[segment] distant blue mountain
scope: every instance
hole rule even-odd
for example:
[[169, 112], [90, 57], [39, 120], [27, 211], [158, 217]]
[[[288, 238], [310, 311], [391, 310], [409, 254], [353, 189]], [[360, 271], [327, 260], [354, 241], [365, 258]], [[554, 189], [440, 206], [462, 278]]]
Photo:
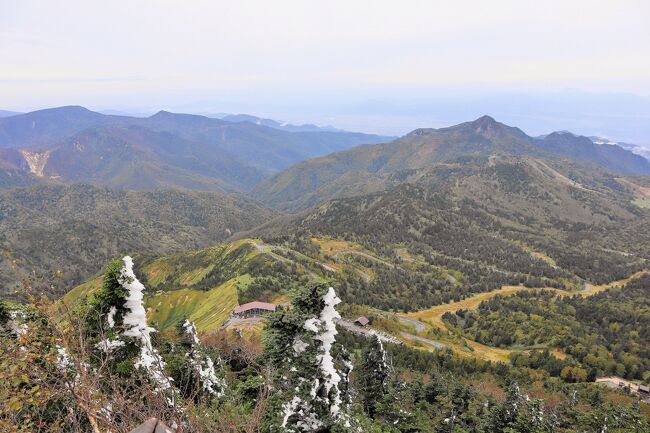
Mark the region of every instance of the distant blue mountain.
[[5, 186], [15, 179], [24, 180], [16, 175], [9, 176], [7, 169], [15, 173], [26, 171], [43, 180], [54, 179], [67, 183], [84, 182], [113, 187], [143, 189], [162, 187], [243, 192], [247, 190], [269, 175], [306, 159], [348, 149], [357, 145], [384, 142], [391, 138], [367, 134], [321, 130], [311, 131], [289, 131], [247, 121], [232, 122], [198, 115], [173, 113], [162, 111], [148, 117], [138, 117], [102, 114], [79, 106], [66, 106], [0, 118], [0, 149], [15, 149], [0, 155], [0, 170], [6, 170]]
[[[220, 117], [223, 120], [230, 122], [248, 122], [273, 128], [291, 132], [312, 132], [316, 131], [339, 132], [348, 132], [329, 125], [324, 126], [320, 126], [313, 124], [306, 124], [296, 125], [285, 122], [278, 122], [278, 121], [266, 118], [261, 118], [256, 116], [245, 114], [228, 114]], [[391, 139], [396, 137], [386, 137]]]
[[620, 146], [620, 147], [643, 157], [650, 161], [650, 146], [643, 146], [635, 144], [615, 141], [611, 139], [600, 137], [592, 136], [588, 138], [590, 138], [595, 145], [601, 145]]
[[16, 115], [21, 114], [23, 113], [12, 111], [4, 110], [0, 110], [0, 118], [15, 116]]

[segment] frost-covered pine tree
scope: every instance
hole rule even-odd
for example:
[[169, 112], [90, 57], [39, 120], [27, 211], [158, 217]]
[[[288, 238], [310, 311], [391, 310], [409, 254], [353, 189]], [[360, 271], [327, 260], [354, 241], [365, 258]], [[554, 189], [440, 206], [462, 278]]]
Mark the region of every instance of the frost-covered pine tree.
[[345, 361], [341, 349], [336, 343], [337, 331], [335, 321], [340, 318], [335, 308], [340, 301], [333, 288], [318, 284], [314, 284], [302, 290], [294, 297], [292, 308], [280, 310], [270, 318], [267, 326], [268, 336], [265, 346], [271, 366], [276, 372], [275, 384], [280, 392], [281, 407], [271, 423], [271, 431], [282, 432], [323, 432], [339, 430], [350, 431], [350, 420], [346, 413], [347, 399], [345, 382], [351, 368], [351, 363]]
[[157, 391], [168, 393], [170, 402], [174, 395], [172, 380], [165, 373], [165, 362], [153, 346], [151, 336], [156, 331], [147, 324], [143, 300], [145, 287], [136, 277], [133, 270], [133, 259], [126, 255], [122, 260], [113, 260], [106, 269], [102, 288], [93, 297], [87, 323], [87, 334], [99, 358], [109, 360], [108, 364], [116, 373], [126, 377], [131, 375], [135, 369], [141, 369], [148, 375]]
[[540, 399], [532, 399], [525, 398], [522, 407], [519, 411], [517, 418], [514, 423], [513, 430], [519, 432], [542, 433], [552, 433], [553, 429], [552, 420], [546, 416], [544, 408], [544, 402]]
[[369, 339], [369, 343], [364, 348], [361, 355], [361, 362], [358, 371], [359, 393], [365, 411], [372, 417], [374, 416], [377, 404], [385, 397], [391, 373], [391, 369], [387, 360], [387, 354], [380, 339], [379, 335], [375, 334]]
[[221, 364], [220, 359], [214, 361], [208, 354], [205, 348], [199, 339], [197, 330], [194, 323], [186, 319], [180, 323], [179, 329], [186, 351], [185, 355], [186, 361], [185, 368], [189, 373], [188, 382], [190, 394], [194, 394], [198, 397], [217, 398], [222, 396], [226, 387], [225, 379], [217, 374]]

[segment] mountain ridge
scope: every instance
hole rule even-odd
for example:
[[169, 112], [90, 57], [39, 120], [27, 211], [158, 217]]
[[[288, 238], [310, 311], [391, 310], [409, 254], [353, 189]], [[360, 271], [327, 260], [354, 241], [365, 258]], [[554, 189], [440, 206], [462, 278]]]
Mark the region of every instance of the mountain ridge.
[[251, 167], [224, 151], [215, 152], [206, 145], [177, 137], [167, 132], [159, 132], [139, 126], [129, 125], [125, 126], [99, 126], [82, 131], [51, 147], [46, 151], [47, 159], [39, 176], [67, 183], [83, 182], [118, 188], [147, 189], [174, 187], [197, 190], [242, 191], [264, 178], [264, 174], [255, 168]]
[[[304, 159], [338, 150], [345, 149], [360, 143], [382, 141], [383, 137], [359, 133], [322, 131], [290, 132], [245, 122], [234, 123], [198, 115], [175, 113], [163, 110], [145, 118], [99, 114], [78, 105], [36, 111], [0, 119], [0, 149], [9, 148], [37, 156], [48, 152], [56, 157], [66, 150], [65, 142], [86, 134], [83, 146], [99, 148], [112, 132], [118, 133], [123, 128], [142, 128], [150, 131], [149, 138], [157, 134], [160, 140], [145, 139], [142, 143], [132, 142], [133, 146], [148, 147], [154, 165], [147, 175], [153, 180], [144, 183], [149, 187], [161, 185], [203, 190], [246, 191], [263, 178]], [[7, 156], [0, 164], [5, 184], [24, 184], [23, 180], [26, 163], [36, 178], [65, 180], [73, 178], [106, 186], [126, 186], [121, 178], [104, 179], [82, 171], [91, 161], [79, 161], [76, 153], [68, 153], [58, 160], [78, 160], [78, 172], [72, 173], [72, 167], [68, 164], [67, 176], [59, 175], [60, 167], [49, 167], [57, 158], [44, 158], [42, 170], [34, 171], [28, 160], [16, 162], [15, 154], [9, 159], [7, 150], [0, 157]], [[193, 148], [200, 150], [201, 156], [192, 150], [196, 160], [193, 165], [168, 144], [174, 141], [181, 149], [190, 149], [189, 142], [194, 143]], [[177, 181], [168, 181], [162, 173], [169, 168]], [[210, 163], [227, 174], [222, 175], [207, 167]], [[160, 151], [176, 158], [158, 158]], [[108, 163], [106, 167], [95, 166], [104, 172], [110, 168]], [[118, 164], [120, 159], [111, 158], [112, 164]], [[115, 142], [124, 137], [113, 137], [111, 141]], [[49, 172], [56, 173], [51, 176], [43, 176]], [[133, 158], [121, 153], [122, 157]]]
[[0, 118], [14, 116], [19, 114], [23, 114], [24, 113], [14, 111], [6, 110], [0, 110]]
[[249, 122], [291, 132], [310, 132], [317, 131], [340, 132], [350, 132], [328, 125], [324, 126], [320, 126], [313, 124], [292, 124], [288, 122], [280, 122], [275, 120], [247, 114], [229, 114], [218, 117], [222, 120], [230, 122]]
[[417, 129], [401, 138], [388, 143], [361, 146], [348, 150], [301, 162], [265, 180], [252, 191], [252, 196], [265, 203], [286, 211], [296, 211], [313, 206], [330, 198], [361, 194], [389, 188], [420, 171], [442, 164], [462, 164], [464, 158], [486, 158], [497, 155], [539, 158], [560, 163], [569, 157], [578, 164], [592, 164], [591, 169], [615, 172], [623, 175], [638, 174], [650, 174], [650, 162], [621, 148], [613, 152], [588, 152], [596, 147], [588, 138], [570, 135], [565, 137], [573, 147], [583, 149], [586, 153], [572, 152], [559, 148], [556, 134], [540, 139], [530, 137], [518, 128], [507, 126], [487, 116], [475, 120], [440, 129], [426, 128]]

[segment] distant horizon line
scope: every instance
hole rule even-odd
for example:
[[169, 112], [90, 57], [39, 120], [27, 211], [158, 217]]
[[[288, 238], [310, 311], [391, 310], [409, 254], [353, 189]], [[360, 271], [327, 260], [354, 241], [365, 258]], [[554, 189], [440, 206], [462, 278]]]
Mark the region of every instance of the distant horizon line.
[[[19, 111], [0, 108], [0, 113], [11, 113], [10, 115], [0, 116], [0, 120], [19, 115], [25, 115], [41, 111], [54, 110], [66, 108], [79, 108], [103, 115], [110, 116], [121, 116], [139, 118], [149, 118], [161, 113], [199, 116], [223, 121], [226, 116], [248, 116], [258, 119], [272, 121], [284, 126], [292, 126], [296, 127], [307, 126], [313, 126], [325, 129], [332, 128], [337, 132], [360, 133], [383, 136], [390, 138], [399, 138], [419, 129], [437, 129], [451, 127], [462, 124], [475, 121], [484, 117], [488, 117], [506, 126], [518, 128], [531, 137], [537, 138], [556, 133], [570, 133], [576, 136], [586, 137], [591, 139], [595, 138], [607, 140], [616, 143], [632, 144], [644, 147], [647, 143], [632, 143], [604, 134], [592, 133], [588, 134], [576, 133], [569, 129], [553, 129], [545, 133], [530, 133], [515, 124], [507, 123], [496, 120], [496, 116], [485, 114], [473, 119], [458, 121], [450, 121], [438, 126], [418, 126], [400, 134], [387, 134], [342, 128], [335, 125], [304, 121], [297, 122], [293, 121], [286, 121], [275, 117], [258, 115], [247, 112], [217, 112], [195, 111], [182, 111], [169, 108], [147, 111], [135, 111], [109, 108], [101, 109], [92, 109], [80, 104], [67, 104], [69, 105], [49, 106], [28, 111]], [[263, 126], [273, 128], [272, 126], [259, 124]]]

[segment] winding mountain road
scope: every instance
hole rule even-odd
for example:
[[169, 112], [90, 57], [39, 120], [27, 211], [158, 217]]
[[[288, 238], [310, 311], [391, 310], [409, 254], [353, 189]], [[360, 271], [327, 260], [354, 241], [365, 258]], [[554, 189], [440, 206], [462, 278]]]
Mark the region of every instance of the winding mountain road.
[[379, 337], [382, 342], [386, 342], [396, 344], [403, 344], [399, 339], [392, 335], [366, 327], [362, 327], [357, 325], [353, 322], [349, 320], [345, 319], [340, 319], [337, 321], [337, 325], [350, 332], [357, 335], [368, 337], [375, 335]]
[[[562, 296], [572, 296], [579, 295], [585, 297], [591, 296], [613, 287], [621, 286], [632, 280], [650, 272], [648, 269], [636, 273], [626, 279], [615, 281], [602, 285], [585, 284], [584, 290], [574, 292], [553, 288], [529, 288], [521, 286], [505, 286], [499, 289], [488, 292], [480, 293], [460, 301], [434, 306], [428, 309], [399, 315], [398, 321], [415, 326], [416, 333], [423, 333], [430, 326], [449, 331], [442, 317], [446, 312], [452, 313], [460, 309], [469, 310], [476, 309], [484, 301], [498, 295], [510, 295], [521, 291], [542, 290], [551, 290]], [[462, 337], [465, 345], [472, 348], [475, 353], [488, 360], [503, 360], [508, 358], [510, 350], [487, 346], [466, 338]], [[419, 341], [434, 345], [421, 336], [416, 336]], [[461, 347], [456, 344], [449, 345], [459, 351]]]

